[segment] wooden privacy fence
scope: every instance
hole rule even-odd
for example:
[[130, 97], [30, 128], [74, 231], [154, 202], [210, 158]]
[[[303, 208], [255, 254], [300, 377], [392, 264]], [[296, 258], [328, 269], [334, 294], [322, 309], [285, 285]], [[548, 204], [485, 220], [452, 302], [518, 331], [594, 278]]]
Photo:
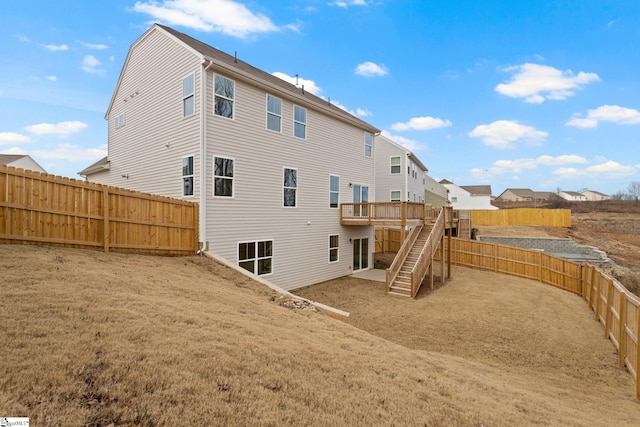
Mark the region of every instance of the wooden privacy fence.
[[168, 254], [194, 254], [198, 249], [198, 205], [195, 203], [56, 176], [0, 166], [0, 242], [11, 243], [42, 243], [84, 248], [99, 248], [110, 251]]
[[472, 226], [531, 225], [535, 225], [557, 227], [571, 227], [571, 213], [570, 209], [552, 209], [530, 208], [517, 208], [515, 209], [481, 210], [471, 210], [471, 222]]
[[379, 253], [398, 252], [403, 242], [402, 231], [398, 228], [377, 227], [375, 230], [375, 253]]
[[636, 398], [640, 400], [640, 380], [638, 373], [640, 366], [639, 336], [640, 328], [640, 299], [613, 278], [591, 264], [573, 262], [539, 251], [476, 241], [451, 238], [452, 264], [507, 274], [534, 280], [569, 291], [583, 297], [587, 302], [604, 329], [604, 336], [611, 341], [618, 352], [620, 366], [628, 369], [636, 382]]

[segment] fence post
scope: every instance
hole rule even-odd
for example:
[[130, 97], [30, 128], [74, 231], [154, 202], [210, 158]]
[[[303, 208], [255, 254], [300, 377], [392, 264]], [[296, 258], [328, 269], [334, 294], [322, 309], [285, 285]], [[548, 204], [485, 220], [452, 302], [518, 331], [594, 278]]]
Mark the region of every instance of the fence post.
[[607, 280], [608, 286], [606, 294], [607, 302], [606, 306], [605, 321], [605, 336], [604, 334], [605, 340], [609, 338], [610, 331], [609, 331], [612, 313], [612, 302], [613, 284], [611, 280]]
[[627, 344], [626, 335], [626, 312], [627, 298], [626, 292], [622, 292], [620, 298], [621, 302], [621, 306], [619, 312], [620, 320], [619, 330], [620, 328], [618, 340], [619, 344], [619, 365], [621, 368], [625, 368], [626, 350]]
[[104, 251], [109, 252], [110, 236], [109, 232], [110, 228], [109, 221], [109, 195], [107, 186], [103, 186], [103, 235]]
[[636, 306], [636, 338], [635, 342], [636, 347], [635, 352], [636, 350], [636, 399], [640, 399], [640, 373], [639, 375], [640, 367], [640, 343], [638, 338], [640, 337], [640, 306]]

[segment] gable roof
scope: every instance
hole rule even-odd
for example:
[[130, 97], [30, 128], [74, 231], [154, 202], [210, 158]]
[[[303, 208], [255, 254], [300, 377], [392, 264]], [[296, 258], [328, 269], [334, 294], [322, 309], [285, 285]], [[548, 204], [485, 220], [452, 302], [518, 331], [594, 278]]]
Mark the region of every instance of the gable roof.
[[610, 197], [608, 195], [594, 190], [586, 190], [581, 193], [583, 194], [588, 193], [592, 193], [598, 195], [606, 197]]
[[562, 191], [562, 193], [572, 196], [577, 197], [583, 197], [585, 196], [581, 193], [574, 191]]
[[24, 155], [20, 155], [4, 154], [0, 154], [0, 164], [5, 165], [12, 163], [17, 160], [18, 160], [28, 156]]
[[475, 195], [486, 195], [491, 196], [492, 194], [491, 186], [489, 185], [474, 185], [470, 186], [461, 186], [459, 187], [469, 192], [470, 194]]
[[321, 111], [340, 120], [353, 124], [371, 133], [378, 134], [380, 130], [350, 113], [311, 93], [271, 74], [261, 70], [237, 58], [212, 47], [194, 38], [169, 27], [156, 23], [137, 40], [131, 46], [105, 117], [107, 120], [125, 69], [133, 48], [152, 31], [161, 31], [173, 38], [189, 50], [200, 57], [204, 67], [210, 65], [215, 69], [222, 70], [234, 74], [234, 78], [239, 77], [252, 84], [263, 87], [271, 92], [275, 91], [295, 101]]
[[79, 172], [78, 171], [78, 175], [84, 176], [89, 175], [96, 172], [110, 168], [110, 162], [106, 156]]
[[537, 193], [530, 189], [524, 188], [507, 188], [502, 194], [506, 193], [508, 191], [515, 195], [516, 196], [524, 198], [535, 198]]

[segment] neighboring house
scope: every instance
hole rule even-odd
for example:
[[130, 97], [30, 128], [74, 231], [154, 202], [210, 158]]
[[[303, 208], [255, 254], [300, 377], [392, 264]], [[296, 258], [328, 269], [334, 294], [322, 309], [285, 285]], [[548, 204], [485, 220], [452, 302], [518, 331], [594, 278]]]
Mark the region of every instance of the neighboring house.
[[608, 200], [611, 198], [607, 195], [593, 190], [586, 190], [581, 192], [581, 194], [585, 196], [588, 201], [597, 201]]
[[561, 191], [558, 193], [561, 198], [566, 200], [569, 201], [586, 201], [588, 200], [586, 196], [581, 193], [573, 191]]
[[419, 159], [410, 151], [386, 137], [380, 135], [375, 138], [374, 150], [375, 168], [375, 202], [396, 201], [404, 201], [424, 203], [425, 178], [427, 169]]
[[298, 87], [166, 26], [155, 24], [131, 46], [105, 117], [108, 121], [108, 157], [79, 172], [88, 180], [198, 202], [200, 224], [199, 239], [204, 248], [286, 289], [294, 289], [371, 268], [375, 229], [370, 225], [344, 226], [340, 224], [340, 203], [374, 201], [374, 137], [379, 130], [342, 109]]
[[530, 189], [518, 188], [511, 188], [503, 191], [503, 193], [496, 197], [495, 201], [500, 202], [535, 202], [539, 201], [544, 202], [553, 200], [555, 197], [555, 193], [549, 192], [544, 192], [534, 191]]
[[0, 154], [0, 165], [4, 165], [21, 169], [35, 171], [43, 173], [47, 173], [45, 169], [43, 168], [34, 160], [28, 155]]
[[435, 207], [451, 206], [449, 199], [449, 190], [443, 185], [434, 179], [427, 175], [425, 177], [425, 203], [433, 205]]
[[439, 182], [449, 190], [449, 200], [454, 210], [494, 210], [499, 208], [491, 204], [492, 198], [491, 185], [459, 186], [445, 179]]

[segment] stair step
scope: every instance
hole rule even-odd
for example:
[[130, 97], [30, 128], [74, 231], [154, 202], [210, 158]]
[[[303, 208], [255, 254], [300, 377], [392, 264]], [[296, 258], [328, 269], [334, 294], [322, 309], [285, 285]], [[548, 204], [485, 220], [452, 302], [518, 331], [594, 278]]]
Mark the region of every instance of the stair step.
[[406, 298], [410, 298], [411, 296], [409, 294], [393, 292], [394, 291], [389, 291], [387, 294], [389, 295], [401, 297]]

